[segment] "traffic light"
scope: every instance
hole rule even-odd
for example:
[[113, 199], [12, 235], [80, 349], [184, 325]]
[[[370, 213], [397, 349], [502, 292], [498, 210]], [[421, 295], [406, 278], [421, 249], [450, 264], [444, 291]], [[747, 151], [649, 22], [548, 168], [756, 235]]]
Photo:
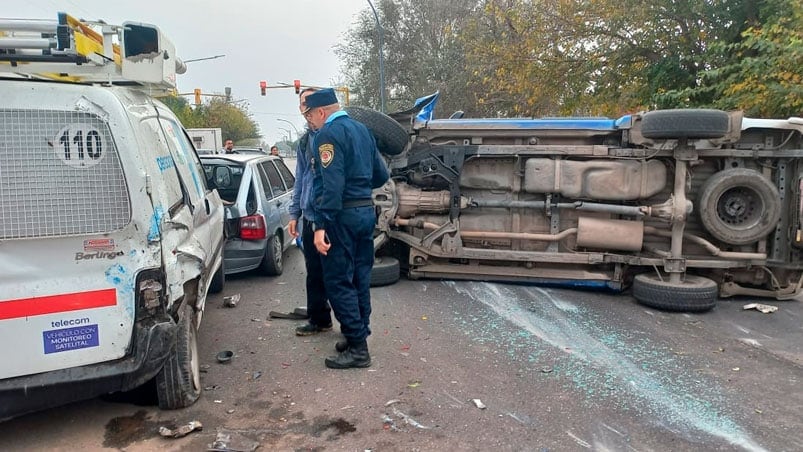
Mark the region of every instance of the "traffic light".
[[201, 105], [201, 89], [199, 88], [195, 88], [194, 91], [194, 97], [196, 107]]
[[296, 95], [297, 94], [299, 94], [301, 89], [301, 84], [300, 80], [294, 80], [294, 86]]
[[263, 80], [259, 82], [260, 89], [261, 91], [261, 95], [264, 96], [266, 95], [267, 83], [265, 80]]

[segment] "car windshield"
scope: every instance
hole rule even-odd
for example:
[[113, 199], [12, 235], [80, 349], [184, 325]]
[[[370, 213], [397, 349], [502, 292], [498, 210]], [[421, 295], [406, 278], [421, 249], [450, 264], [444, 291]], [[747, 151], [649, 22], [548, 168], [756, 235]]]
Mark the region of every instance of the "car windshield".
[[233, 148], [234, 153], [243, 154], [254, 154], [267, 155], [267, 152], [260, 148]]
[[[217, 189], [220, 196], [223, 200], [235, 203], [244, 172], [242, 164], [223, 159], [205, 158], [202, 161], [208, 186], [213, 189]], [[225, 172], [227, 168], [229, 172]], [[230, 177], [227, 177], [230, 172]]]

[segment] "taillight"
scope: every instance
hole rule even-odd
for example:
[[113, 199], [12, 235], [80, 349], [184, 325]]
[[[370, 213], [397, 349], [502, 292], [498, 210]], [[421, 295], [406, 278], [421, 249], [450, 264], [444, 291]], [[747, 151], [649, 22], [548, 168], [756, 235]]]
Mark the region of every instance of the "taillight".
[[250, 215], [252, 216], [247, 216], [240, 219], [240, 237], [245, 240], [257, 240], [266, 238], [266, 229], [264, 217], [261, 215]]

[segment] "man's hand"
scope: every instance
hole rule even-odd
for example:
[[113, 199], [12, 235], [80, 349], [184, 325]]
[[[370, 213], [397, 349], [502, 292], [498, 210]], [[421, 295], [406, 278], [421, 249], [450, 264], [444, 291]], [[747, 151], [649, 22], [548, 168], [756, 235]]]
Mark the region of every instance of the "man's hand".
[[321, 229], [314, 232], [314, 244], [316, 248], [320, 254], [325, 256], [331, 247], [331, 245], [327, 238], [325, 230]]
[[288, 222], [288, 226], [289, 232], [292, 237], [297, 238], [299, 235], [299, 233], [296, 228], [297, 228], [297, 220], [293, 219]]

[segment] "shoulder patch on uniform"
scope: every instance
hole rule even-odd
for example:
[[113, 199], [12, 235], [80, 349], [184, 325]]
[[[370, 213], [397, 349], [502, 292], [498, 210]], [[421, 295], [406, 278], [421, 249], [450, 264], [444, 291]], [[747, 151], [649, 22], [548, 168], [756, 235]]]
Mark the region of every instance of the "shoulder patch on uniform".
[[328, 142], [324, 144], [320, 145], [318, 149], [321, 163], [321, 164], [325, 169], [331, 163], [334, 157], [334, 146]]

